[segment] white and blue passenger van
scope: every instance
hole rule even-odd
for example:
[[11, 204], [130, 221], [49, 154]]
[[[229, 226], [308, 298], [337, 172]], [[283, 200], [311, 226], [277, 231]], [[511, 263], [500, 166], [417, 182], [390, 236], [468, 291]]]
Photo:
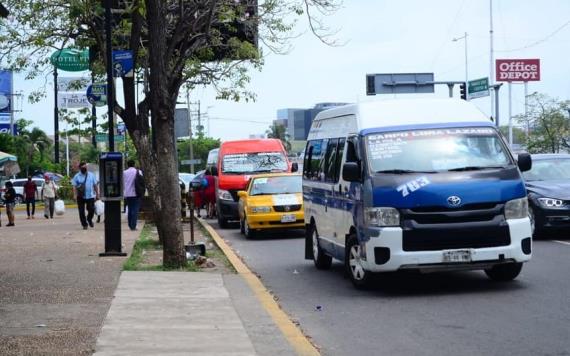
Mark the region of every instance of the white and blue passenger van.
[[525, 262], [531, 258], [531, 227], [528, 215], [528, 204], [521, 172], [531, 169], [530, 154], [520, 154], [516, 161], [494, 124], [470, 102], [453, 99], [427, 99], [401, 100], [397, 99], [355, 104], [326, 110], [317, 115], [309, 132], [303, 167], [303, 189], [306, 230], [305, 257], [313, 260], [318, 269], [328, 269], [333, 258], [344, 262], [349, 276], [356, 287], [365, 286], [374, 272], [416, 270], [424, 272], [447, 270], [484, 270], [492, 280], [507, 281], [516, 278]]

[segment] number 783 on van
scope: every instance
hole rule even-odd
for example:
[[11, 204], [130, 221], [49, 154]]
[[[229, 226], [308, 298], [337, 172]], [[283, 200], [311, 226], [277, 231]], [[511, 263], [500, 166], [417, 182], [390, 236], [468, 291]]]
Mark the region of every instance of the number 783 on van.
[[514, 158], [500, 133], [476, 107], [466, 101], [447, 99], [388, 100], [344, 106], [318, 113], [309, 134], [303, 165], [303, 192], [306, 230], [305, 257], [313, 260], [318, 269], [328, 269], [335, 259], [343, 262], [351, 280], [357, 288], [368, 284], [372, 275], [377, 272], [412, 270], [424, 272], [455, 270], [483, 270], [493, 280], [508, 281], [518, 277], [524, 263], [531, 258], [532, 241], [527, 199], [521, 172], [531, 169], [529, 154], [520, 154]]

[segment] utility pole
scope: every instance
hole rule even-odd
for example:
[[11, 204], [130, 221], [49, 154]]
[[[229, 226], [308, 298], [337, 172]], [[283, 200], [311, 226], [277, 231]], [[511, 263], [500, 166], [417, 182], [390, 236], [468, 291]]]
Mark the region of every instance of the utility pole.
[[58, 73], [57, 68], [54, 64], [54, 70], [53, 74], [54, 78], [54, 163], [59, 163], [59, 120], [58, 109], [59, 111], [58, 104]]
[[[193, 139], [192, 134], [193, 136], [192, 128], [191, 111], [190, 102], [189, 89], [187, 86], [186, 91], [186, 96], [187, 106], [189, 125], [189, 154], [191, 162], [190, 167], [190, 171], [193, 175], [195, 173], [193, 159], [194, 161], [193, 144]], [[198, 112], [198, 118], [200, 118], [199, 111]], [[198, 104], [199, 106], [199, 101]]]
[[464, 53], [465, 59], [465, 72], [466, 98], [465, 100], [469, 101], [468, 88], [468, 45], [467, 36], [468, 36], [467, 32], [464, 32], [464, 36], [456, 38], [453, 38], [452, 42], [456, 42], [462, 39], [464, 39], [464, 49], [465, 55]]
[[[490, 32], [489, 30], [490, 36], [490, 61], [489, 66], [490, 64], [489, 84], [490, 88], [495, 88], [494, 81], [495, 80], [494, 75], [494, 50], [493, 27], [493, 1], [491, 0], [489, 1], [490, 11]], [[494, 105], [493, 98], [491, 94], [490, 98], [491, 108], [491, 113], [493, 113]], [[497, 104], [499, 100], [495, 100], [495, 104]], [[497, 123], [498, 121], [498, 115], [497, 117]], [[498, 112], [498, 110], [495, 111]]]

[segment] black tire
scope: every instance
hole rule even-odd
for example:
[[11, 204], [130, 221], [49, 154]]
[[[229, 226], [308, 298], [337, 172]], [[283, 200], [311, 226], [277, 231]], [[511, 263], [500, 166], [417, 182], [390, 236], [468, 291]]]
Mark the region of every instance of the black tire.
[[328, 255], [320, 248], [318, 240], [318, 233], [316, 228], [314, 225], [310, 225], [310, 235], [313, 254], [313, 260], [315, 265], [317, 269], [323, 270], [330, 269], [332, 262], [332, 257]]
[[254, 239], [257, 235], [256, 231], [253, 230], [249, 228], [249, 225], [248, 225], [246, 216], [244, 216], [244, 221], [243, 226], [244, 230], [244, 234], [247, 239]]
[[360, 254], [361, 250], [360, 244], [358, 242], [357, 238], [353, 233], [347, 238], [345, 265], [346, 271], [350, 279], [354, 286], [358, 289], [364, 289], [368, 287], [370, 283], [372, 272], [365, 270], [361, 264]]
[[496, 265], [490, 269], [486, 269], [485, 272], [490, 279], [494, 281], [503, 282], [511, 281], [515, 279], [520, 273], [522, 269], [522, 263], [508, 263], [504, 264]]
[[240, 219], [240, 232], [241, 234], [245, 234], [245, 215], [243, 219]]

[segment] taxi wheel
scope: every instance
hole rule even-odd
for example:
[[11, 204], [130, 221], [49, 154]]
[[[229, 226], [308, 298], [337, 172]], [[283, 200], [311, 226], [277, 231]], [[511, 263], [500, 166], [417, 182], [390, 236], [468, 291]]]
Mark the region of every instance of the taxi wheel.
[[318, 240], [318, 233], [315, 226], [311, 224], [311, 234], [312, 244], [313, 260], [315, 265], [317, 269], [330, 269], [332, 262], [332, 256], [326, 255], [324, 251], [320, 248]]
[[354, 286], [358, 289], [363, 289], [369, 286], [372, 273], [365, 270], [362, 264], [361, 255], [361, 247], [355, 235], [351, 234], [347, 239], [346, 250], [347, 255], [345, 259], [345, 266], [348, 275], [350, 279]]
[[256, 233], [255, 231], [250, 229], [248, 224], [247, 222], [247, 218], [248, 217], [244, 216], [243, 223], [244, 233], [247, 239], [252, 239], [256, 237]]
[[485, 272], [490, 279], [494, 281], [503, 282], [514, 280], [520, 273], [522, 269], [522, 263], [509, 263], [505, 264], [496, 265], [489, 269], [486, 269]]
[[245, 233], [245, 217], [242, 219], [240, 219], [240, 233], [243, 234]]

